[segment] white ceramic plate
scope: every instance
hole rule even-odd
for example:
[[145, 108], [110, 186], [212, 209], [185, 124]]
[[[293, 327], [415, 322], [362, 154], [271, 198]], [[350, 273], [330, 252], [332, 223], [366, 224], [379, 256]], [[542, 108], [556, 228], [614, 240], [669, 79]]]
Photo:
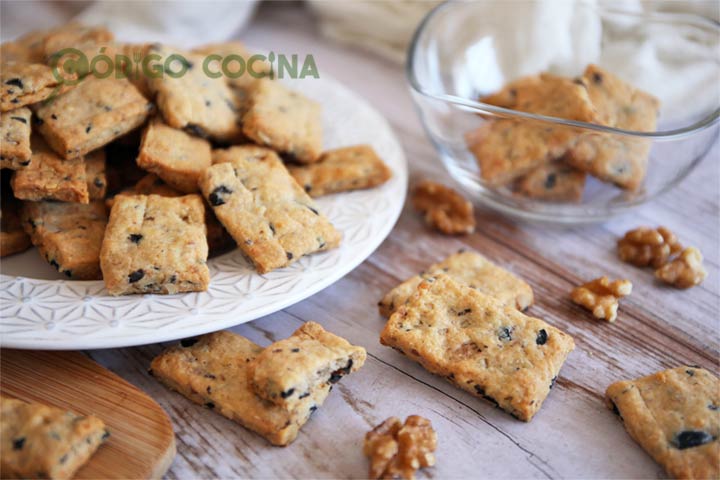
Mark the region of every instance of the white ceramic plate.
[[407, 165], [400, 145], [385, 119], [364, 100], [332, 79], [323, 78], [286, 82], [291, 87], [322, 103], [325, 147], [331, 148], [361, 143], [370, 143], [393, 171], [393, 179], [379, 188], [318, 198], [320, 209], [343, 234], [342, 246], [335, 250], [305, 257], [289, 267], [262, 276], [252, 269], [238, 250], [209, 260], [212, 281], [207, 292], [172, 295], [137, 295], [112, 297], [107, 294], [102, 281], [65, 281], [40, 257], [35, 249], [4, 259], [0, 264], [0, 346], [10, 348], [39, 349], [88, 349], [130, 346], [172, 340], [214, 331], [250, 321], [285, 308], [310, 296], [338, 280], [366, 259], [388, 235], [401, 212], [407, 188]]

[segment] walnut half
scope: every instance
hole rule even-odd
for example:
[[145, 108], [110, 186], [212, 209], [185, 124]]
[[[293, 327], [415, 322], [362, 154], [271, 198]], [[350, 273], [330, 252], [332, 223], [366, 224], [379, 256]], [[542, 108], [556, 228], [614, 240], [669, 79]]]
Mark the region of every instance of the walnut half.
[[701, 253], [696, 247], [688, 247], [675, 259], [656, 270], [655, 277], [679, 289], [686, 289], [700, 284], [707, 277], [707, 272], [702, 264], [703, 258]]
[[418, 468], [433, 466], [435, 462], [434, 452], [437, 446], [437, 436], [429, 420], [416, 415], [407, 417], [404, 426], [398, 417], [390, 417], [365, 435], [364, 453], [370, 460], [369, 477], [373, 479], [388, 479], [403, 478], [407, 480], [414, 480], [414, 473]]
[[680, 252], [682, 248], [675, 234], [665, 227], [662, 226], [655, 229], [648, 227], [640, 227], [627, 232], [624, 237], [618, 240], [618, 254], [621, 260], [639, 267], [651, 266], [654, 268], [658, 268], [666, 264], [670, 258], [670, 256]]
[[432, 227], [446, 234], [453, 234], [472, 233], [475, 229], [475, 222], [473, 206], [471, 202], [467, 200], [454, 190], [441, 184], [429, 181], [423, 181], [417, 185], [413, 192], [412, 203], [415, 209], [423, 213], [425, 222]]
[[620, 298], [629, 295], [632, 290], [632, 283], [628, 280], [618, 280], [610, 282], [607, 276], [603, 276], [573, 289], [571, 293], [571, 297], [573, 301], [591, 311], [596, 318], [614, 322], [617, 317], [617, 312]]

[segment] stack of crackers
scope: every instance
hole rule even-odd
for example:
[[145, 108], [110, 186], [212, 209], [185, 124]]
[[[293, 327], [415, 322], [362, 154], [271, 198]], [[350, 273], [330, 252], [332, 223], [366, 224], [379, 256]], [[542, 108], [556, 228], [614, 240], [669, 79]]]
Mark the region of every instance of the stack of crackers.
[[[2, 211], [2, 256], [20, 252], [34, 244], [48, 263], [71, 279], [104, 279], [109, 294], [170, 293], [207, 290], [209, 282], [208, 255], [237, 245], [261, 274], [288, 265], [305, 255], [338, 247], [342, 236], [320, 210], [312, 197], [380, 185], [389, 179], [391, 172], [369, 145], [359, 145], [323, 152], [321, 105], [271, 79], [250, 76], [209, 78], [202, 67], [208, 54], [250, 56], [240, 43], [209, 45], [186, 52], [158, 44], [132, 45], [117, 43], [109, 30], [72, 24], [56, 29], [31, 33], [2, 46], [1, 159], [4, 176]], [[125, 65], [110, 75], [79, 68], [79, 51], [91, 62], [96, 54], [122, 53], [129, 58], [161, 58], [149, 71], [153, 71], [174, 54], [185, 71], [183, 75], [146, 75]], [[61, 69], [75, 60], [75, 69]], [[69, 47], [76, 53], [64, 55]]]
[[[650, 143], [649, 139], [578, 128], [553, 122], [520, 118], [494, 117], [479, 128], [465, 134], [468, 147], [478, 161], [482, 179], [489, 185], [496, 187], [508, 186], [517, 194], [542, 200], [558, 202], [576, 202], [582, 199], [588, 174], [631, 192], [639, 189], [646, 175]], [[479, 99], [483, 103], [533, 114], [605, 126], [627, 131], [642, 132], [655, 131], [660, 102], [654, 97], [636, 88], [597, 66], [589, 65], [581, 77], [572, 79], [546, 73], [514, 80], [498, 92]]]

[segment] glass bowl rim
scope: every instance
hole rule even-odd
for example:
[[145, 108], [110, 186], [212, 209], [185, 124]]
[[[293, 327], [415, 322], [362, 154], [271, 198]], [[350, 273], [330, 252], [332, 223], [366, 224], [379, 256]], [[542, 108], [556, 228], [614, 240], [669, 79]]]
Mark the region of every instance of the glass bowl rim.
[[[682, 138], [696, 134], [720, 122], [720, 106], [703, 118], [687, 126], [671, 130], [649, 132], [628, 130], [602, 125], [550, 116], [528, 113], [492, 105], [478, 101], [444, 93], [432, 93], [423, 89], [415, 74], [415, 58], [420, 39], [428, 26], [437, 14], [452, 5], [459, 5], [463, 3], [448, 0], [435, 7], [427, 13], [416, 29], [411, 40], [407, 53], [405, 68], [406, 77], [413, 92], [429, 98], [458, 106], [468, 111], [476, 113], [493, 113], [505, 118], [514, 118], [538, 121], [578, 128], [631, 137], [669, 140]], [[595, 6], [583, 3], [584, 7], [603, 12], [622, 15], [630, 17], [668, 19], [683, 19], [687, 22], [691, 20], [703, 24], [702, 26], [713, 29], [720, 36], [720, 23], [702, 16], [694, 14], [667, 12], [631, 12], [616, 8]]]

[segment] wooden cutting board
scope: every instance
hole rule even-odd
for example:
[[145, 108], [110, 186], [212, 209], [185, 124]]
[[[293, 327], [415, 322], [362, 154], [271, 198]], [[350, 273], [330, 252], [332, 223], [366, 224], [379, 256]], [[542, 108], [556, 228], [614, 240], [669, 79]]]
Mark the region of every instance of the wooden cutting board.
[[159, 405], [142, 391], [80, 353], [76, 352], [27, 351], [3, 349], [0, 353], [0, 391], [5, 395], [27, 401], [34, 401], [70, 410], [83, 415], [94, 414], [104, 421], [111, 433], [110, 438], [98, 450], [85, 466], [77, 472], [75, 479], [120, 478], [160, 478], [167, 471], [175, 455], [175, 439], [171, 423], [167, 415]]

